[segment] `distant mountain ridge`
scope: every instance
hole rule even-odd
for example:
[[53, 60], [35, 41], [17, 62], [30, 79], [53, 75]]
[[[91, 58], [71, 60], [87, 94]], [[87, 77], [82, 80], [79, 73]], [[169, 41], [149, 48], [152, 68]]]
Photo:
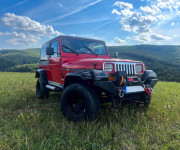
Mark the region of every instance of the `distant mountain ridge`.
[[[133, 46], [108, 46], [108, 49], [112, 57], [114, 56], [114, 52], [118, 52], [119, 54], [119, 58], [138, 60], [143, 61], [148, 69], [152, 69], [153, 70], [157, 73], [158, 77], [160, 80], [169, 81], [176, 81], [180, 82], [180, 46], [170, 45], [137, 45]], [[40, 53], [40, 48], [31, 48], [33, 49], [17, 50], [0, 50], [0, 71], [7, 71], [26, 72], [34, 72], [38, 66], [39, 57]]]
[[148, 69], [152, 69], [153, 70], [157, 73], [158, 77], [160, 80], [171, 81], [176, 81], [180, 82], [180, 46], [160, 45], [138, 45], [134, 46], [109, 46], [108, 49], [110, 53], [111, 56], [113, 56], [114, 52], [118, 52], [119, 54], [119, 58], [123, 58], [135, 60], [143, 61]]
[[[33, 64], [38, 63], [40, 52], [40, 48], [32, 48], [34, 49], [17, 50], [0, 50], [0, 71], [17, 71], [15, 70], [13, 69], [16, 68], [18, 66], [26, 64]], [[24, 71], [26, 72], [28, 70]], [[28, 71], [32, 71], [30, 70], [29, 70]], [[23, 73], [23, 70], [22, 71]]]

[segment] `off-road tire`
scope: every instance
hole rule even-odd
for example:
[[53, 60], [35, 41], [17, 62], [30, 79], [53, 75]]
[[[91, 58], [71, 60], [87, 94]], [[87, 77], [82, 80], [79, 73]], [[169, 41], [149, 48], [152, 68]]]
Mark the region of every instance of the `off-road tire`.
[[49, 91], [46, 87], [46, 84], [42, 83], [42, 79], [40, 78], [38, 78], [36, 85], [36, 97], [40, 99], [44, 100], [44, 98], [49, 98]]
[[[97, 94], [90, 88], [84, 84], [78, 83], [74, 84], [72, 84], [67, 87], [62, 94], [61, 99], [61, 108], [63, 115], [67, 117], [70, 120], [75, 122], [83, 120], [90, 120], [90, 121], [95, 119], [99, 112], [100, 104]], [[80, 111], [77, 111], [78, 110]]]

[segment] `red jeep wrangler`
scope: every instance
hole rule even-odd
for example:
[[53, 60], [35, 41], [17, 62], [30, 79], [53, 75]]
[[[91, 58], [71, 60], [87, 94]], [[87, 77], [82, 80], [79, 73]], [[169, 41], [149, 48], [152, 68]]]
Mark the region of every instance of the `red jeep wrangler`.
[[36, 72], [36, 78], [38, 78], [36, 86], [36, 94], [39, 99], [49, 98], [49, 91], [62, 92], [61, 99], [61, 109], [63, 114], [73, 121], [79, 121], [85, 119], [93, 120], [98, 114], [101, 103], [111, 102], [113, 107], [117, 107], [119, 102], [127, 101], [131, 101], [140, 103], [144, 103], [144, 105], [149, 105], [151, 100], [151, 93], [153, 93], [152, 89], [158, 81], [157, 76], [152, 70], [147, 70], [143, 62], [123, 59], [115, 59], [111, 58], [104, 41], [76, 37], [64, 36], [59, 36], [47, 42], [42, 46], [39, 64], [39, 68]]

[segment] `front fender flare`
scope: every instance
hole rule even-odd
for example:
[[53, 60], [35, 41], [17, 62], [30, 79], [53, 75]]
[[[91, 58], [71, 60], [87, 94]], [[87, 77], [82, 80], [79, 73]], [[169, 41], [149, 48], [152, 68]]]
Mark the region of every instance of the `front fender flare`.
[[42, 69], [38, 69], [37, 71], [36, 69], [36, 73], [35, 78], [40, 78], [42, 83], [47, 84], [48, 82], [48, 80], [46, 70]]

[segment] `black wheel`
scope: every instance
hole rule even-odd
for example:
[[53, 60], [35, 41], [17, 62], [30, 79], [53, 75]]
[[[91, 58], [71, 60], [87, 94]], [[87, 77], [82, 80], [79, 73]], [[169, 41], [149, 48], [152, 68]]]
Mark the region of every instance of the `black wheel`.
[[149, 95], [145, 94], [144, 99], [144, 106], [149, 106], [149, 105], [151, 102], [151, 95]]
[[49, 91], [46, 87], [46, 84], [43, 84], [41, 80], [41, 78], [38, 78], [36, 85], [36, 94], [37, 98], [41, 99], [48, 98], [49, 98]]
[[62, 94], [61, 99], [61, 109], [63, 114], [68, 117], [69, 120], [74, 121], [80, 121], [85, 119], [86, 120], [91, 120], [95, 119], [98, 114], [100, 106], [98, 96], [97, 98], [97, 94], [94, 93], [94, 91], [85, 85], [81, 84], [72, 84], [67, 87]]

